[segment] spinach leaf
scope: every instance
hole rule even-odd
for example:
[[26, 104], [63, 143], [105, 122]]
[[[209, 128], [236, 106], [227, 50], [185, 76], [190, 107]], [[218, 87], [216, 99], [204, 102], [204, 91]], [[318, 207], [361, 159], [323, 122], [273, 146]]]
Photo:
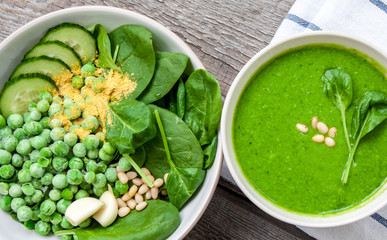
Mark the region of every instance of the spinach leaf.
[[218, 141], [218, 136], [216, 135], [213, 139], [211, 143], [204, 149], [204, 165], [203, 169], [209, 169], [213, 164], [215, 159], [217, 147]]
[[135, 149], [139, 147], [154, 137], [156, 133], [156, 129], [153, 115], [150, 108], [144, 103], [135, 100], [125, 99], [120, 100], [122, 101], [111, 103], [109, 105], [108, 119], [106, 124], [107, 128], [107, 132], [106, 134], [107, 140], [117, 148], [121, 154], [128, 153], [135, 153]]
[[351, 103], [353, 94], [352, 80], [350, 76], [344, 71], [340, 69], [331, 69], [326, 71], [322, 77], [322, 80], [324, 84], [324, 92], [336, 107], [340, 110], [342, 123], [343, 123], [343, 127], [347, 144], [348, 150], [351, 151], [351, 147], [350, 140], [347, 128], [345, 111]]
[[135, 210], [125, 217], [119, 218], [111, 225], [106, 228], [100, 226], [96, 226], [87, 228], [80, 228], [58, 231], [54, 235], [66, 235], [73, 234], [77, 236], [79, 240], [124, 240], [128, 239], [135, 240], [157, 240], [165, 239], [171, 235], [178, 227], [181, 221], [178, 209], [173, 205], [165, 201], [159, 200], [149, 200], [146, 208], [139, 212]]
[[185, 91], [185, 87], [184, 83], [180, 77], [178, 84], [176, 95], [176, 104], [177, 106], [176, 113], [182, 120], [184, 117], [185, 111], [185, 107], [186, 99], [185, 101], [186, 96]]
[[167, 139], [160, 116], [157, 109], [154, 110], [156, 121], [158, 125], [164, 148], [166, 157], [170, 166], [170, 171], [166, 182], [169, 200], [174, 205], [179, 209], [183, 206], [185, 202], [189, 199], [204, 180], [205, 176], [205, 171], [200, 168], [180, 168], [175, 165], [172, 161]]
[[119, 45], [119, 50], [117, 56], [117, 65], [121, 68], [123, 72], [127, 73], [135, 79], [137, 80], [137, 88], [128, 96], [132, 99], [136, 99], [140, 95], [150, 82], [154, 73], [155, 67], [155, 55], [152, 42], [152, 35], [150, 31], [144, 27], [136, 25], [123, 25], [110, 32], [110, 38], [113, 52]]
[[103, 26], [99, 24], [98, 24], [94, 26], [93, 33], [95, 37], [97, 40], [98, 53], [99, 55], [97, 63], [97, 67], [103, 68], [107, 68], [112, 69], [118, 71], [122, 71], [116, 66], [111, 54], [111, 45], [110, 40]]
[[215, 136], [216, 135], [221, 115], [222, 101], [220, 88], [216, 79], [208, 72], [202, 69], [198, 69], [191, 74], [185, 84], [186, 99], [184, 120], [191, 129], [202, 146], [210, 143]]
[[342, 183], [345, 184], [347, 183], [350, 170], [354, 160], [354, 156], [360, 141], [363, 137], [374, 129], [384, 121], [387, 117], [387, 95], [380, 92], [372, 91], [366, 93], [361, 99], [354, 117], [352, 123], [353, 140], [352, 138], [353, 145], [352, 149], [349, 154], [342, 177]]
[[144, 164], [146, 160], [146, 152], [144, 146], [139, 146], [141, 147], [136, 148], [135, 153], [130, 155], [131, 157], [136, 163], [139, 167], [142, 167]]
[[169, 91], [168, 98], [168, 110], [176, 114], [177, 114], [177, 100], [176, 91], [171, 91], [170, 93]]
[[[190, 129], [182, 120], [173, 113], [165, 109], [160, 108], [154, 105], [149, 105], [149, 107], [153, 112], [156, 108], [159, 113], [165, 132], [170, 150], [171, 158], [176, 166], [182, 168], [203, 168], [203, 152], [200, 145]], [[144, 144], [147, 154], [147, 160], [144, 166], [149, 169], [156, 178], [163, 177], [165, 173], [170, 172], [170, 167], [165, 153], [165, 149], [163, 145], [162, 136], [158, 130], [156, 136], [148, 142]]]
[[145, 103], [151, 103], [161, 98], [167, 94], [172, 89], [174, 85], [179, 79], [186, 67], [188, 62], [188, 57], [182, 53], [160, 52], [156, 52], [156, 62], [155, 71], [153, 77], [151, 81], [147, 87], [141, 94], [138, 99]]

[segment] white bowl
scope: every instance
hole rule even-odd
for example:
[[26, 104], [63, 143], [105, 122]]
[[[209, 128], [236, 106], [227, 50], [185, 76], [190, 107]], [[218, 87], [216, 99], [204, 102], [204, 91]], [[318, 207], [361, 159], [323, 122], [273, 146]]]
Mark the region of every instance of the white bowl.
[[[77, 23], [86, 27], [99, 23], [103, 25], [108, 32], [121, 25], [126, 24], [135, 24], [143, 26], [147, 28], [152, 32], [155, 48], [164, 51], [185, 53], [190, 59], [190, 69], [195, 69], [204, 68], [202, 63], [188, 45], [182, 41], [179, 37], [168, 29], [157, 22], [143, 15], [130, 11], [111, 7], [93, 6], [70, 8], [58, 11], [45, 15], [34, 20], [23, 26], [8, 37], [0, 44], [0, 86], [3, 86], [14, 69], [21, 61], [25, 53], [31, 49], [41, 39], [48, 29], [61, 23], [66, 22]], [[194, 226], [204, 212], [209, 203], [216, 188], [219, 179], [222, 161], [222, 153], [219, 139], [217, 152], [214, 164], [207, 172], [205, 180], [200, 188], [193, 197], [184, 207], [180, 212], [181, 219], [181, 223], [177, 230], [168, 239], [182, 239]], [[8, 213], [0, 210], [0, 239], [15, 240], [25, 239], [34, 240], [48, 239], [39, 235], [34, 231], [27, 230], [24, 226], [11, 218]], [[58, 237], [51, 236], [49, 239], [58, 239]]]
[[253, 203], [272, 216], [289, 223], [302, 226], [315, 227], [332, 227], [347, 224], [368, 216], [372, 214], [387, 204], [387, 183], [372, 197], [358, 206], [334, 215], [318, 216], [309, 216], [288, 211], [275, 205], [257, 192], [244, 176], [236, 159], [232, 141], [232, 127], [234, 111], [239, 98], [243, 90], [250, 79], [260, 67], [271, 59], [288, 49], [308, 44], [319, 43], [332, 43], [359, 50], [377, 61], [387, 69], [387, 55], [381, 50], [364, 41], [353, 38], [349, 36], [337, 33], [327, 32], [314, 32], [295, 35], [289, 38], [270, 45], [255, 55], [241, 70], [234, 81], [229, 91], [225, 101], [221, 122], [221, 130], [222, 144], [224, 151], [225, 160], [232, 175], [238, 185], [244, 193]]

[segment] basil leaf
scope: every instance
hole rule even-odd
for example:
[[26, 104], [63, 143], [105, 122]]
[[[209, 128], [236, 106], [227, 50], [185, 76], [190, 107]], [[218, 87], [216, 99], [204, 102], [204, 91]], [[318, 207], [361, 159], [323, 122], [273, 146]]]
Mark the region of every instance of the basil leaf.
[[210, 143], [217, 133], [218, 126], [220, 121], [222, 104], [220, 87], [216, 79], [208, 72], [202, 69], [198, 69], [191, 74], [185, 84], [186, 102], [186, 107], [184, 116], [184, 120], [199, 141], [202, 146]]
[[149, 107], [144, 103], [135, 100], [123, 99], [121, 101], [109, 104], [108, 120], [106, 124], [107, 128], [107, 132], [106, 134], [107, 140], [117, 148], [121, 154], [128, 153], [135, 153], [135, 149], [139, 147], [154, 137], [156, 133], [156, 129], [153, 115]]
[[93, 33], [95, 37], [97, 40], [98, 53], [99, 55], [97, 63], [97, 67], [113, 69], [113, 70], [120, 71], [120, 69], [116, 66], [111, 54], [111, 45], [110, 40], [103, 26], [99, 24], [98, 24], [94, 26]]
[[141, 101], [145, 103], [151, 103], [157, 101], [168, 93], [179, 79], [186, 67], [188, 62], [188, 57], [181, 53], [160, 52], [156, 52], [156, 62], [155, 71], [153, 77], [151, 81], [147, 87], [138, 98]]
[[146, 208], [139, 212], [135, 210], [125, 217], [119, 218], [111, 225], [105, 228], [97, 225], [86, 228], [80, 228], [58, 231], [54, 235], [67, 235], [72, 234], [76, 235], [79, 240], [124, 240], [128, 239], [135, 240], [158, 240], [165, 239], [171, 235], [178, 227], [181, 221], [178, 209], [170, 203], [160, 200], [149, 200]]
[[117, 65], [121, 67], [122, 71], [128, 74], [137, 81], [137, 88], [128, 96], [132, 99], [136, 99], [145, 89], [151, 80], [155, 69], [155, 55], [152, 40], [152, 33], [144, 27], [136, 25], [123, 25], [110, 32], [110, 38], [112, 46], [111, 50], [115, 50], [118, 45], [119, 49], [117, 56]]

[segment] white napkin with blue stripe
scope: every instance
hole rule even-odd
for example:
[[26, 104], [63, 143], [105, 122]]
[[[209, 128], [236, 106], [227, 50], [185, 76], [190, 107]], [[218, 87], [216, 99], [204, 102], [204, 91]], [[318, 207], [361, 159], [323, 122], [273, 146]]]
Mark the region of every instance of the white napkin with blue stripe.
[[[387, 53], [387, 0], [297, 0], [294, 4], [277, 31], [272, 41], [273, 42], [277, 41], [293, 34], [309, 31], [334, 31], [346, 33], [362, 38], [376, 45]], [[377, 240], [382, 239], [387, 240], [387, 206], [376, 213], [360, 221], [344, 226], [324, 229], [300, 227], [305, 232], [319, 240]]]

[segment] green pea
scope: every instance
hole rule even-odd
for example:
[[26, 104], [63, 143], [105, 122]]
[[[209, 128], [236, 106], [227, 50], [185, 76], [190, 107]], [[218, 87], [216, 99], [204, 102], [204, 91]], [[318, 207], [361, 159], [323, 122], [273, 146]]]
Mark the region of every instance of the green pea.
[[11, 202], [11, 208], [14, 212], [18, 212], [17, 211], [21, 206], [25, 206], [26, 204], [25, 200], [21, 198], [13, 198]]
[[52, 152], [50, 148], [48, 147], [44, 147], [40, 149], [40, 155], [42, 155], [44, 157], [48, 158], [52, 156]]
[[106, 139], [106, 137], [104, 133], [103, 132], [100, 132], [96, 133], [97, 138], [98, 137], [100, 141], [100, 145], [98, 146], [102, 147]]
[[42, 125], [38, 122], [34, 121], [31, 121], [23, 125], [23, 128], [26, 134], [30, 136], [37, 135], [39, 135], [43, 130], [43, 129]]
[[49, 127], [52, 129], [61, 127], [62, 125], [61, 126], [61, 121], [59, 119], [55, 118], [51, 119], [51, 120], [49, 124]]
[[116, 150], [116, 148], [109, 142], [104, 142], [102, 148], [103, 151], [108, 154], [111, 155], [115, 154]]
[[113, 161], [114, 155], [110, 155], [106, 153], [103, 149], [100, 149], [99, 152], [99, 157], [101, 160], [109, 163], [112, 159]]
[[42, 116], [41, 112], [37, 110], [33, 110], [33, 112], [32, 110], [30, 116], [33, 121], [40, 121], [40, 120]]
[[50, 145], [50, 148], [52, 152], [56, 155], [61, 157], [65, 157], [69, 152], [69, 146], [64, 142], [60, 140], [59, 140]]
[[24, 162], [22, 168], [28, 170], [29, 170], [29, 169], [33, 162], [29, 159], [30, 158], [26, 156], [22, 159], [24, 159]]
[[32, 177], [28, 169], [23, 169], [18, 172], [18, 178], [21, 183], [26, 183], [31, 181], [32, 179]]
[[64, 200], [72, 200], [72, 199], [74, 196], [70, 189], [67, 188], [63, 190], [61, 194], [61, 195]]
[[42, 125], [43, 129], [47, 129], [51, 127], [49, 127], [50, 119], [49, 117], [44, 117], [38, 122]]
[[37, 103], [33, 102], [30, 102], [28, 106], [28, 111], [30, 112], [34, 110], [36, 110], [37, 107]]
[[53, 188], [55, 189], [50, 190], [49, 195], [48, 195], [51, 200], [54, 201], [58, 201], [60, 200], [62, 196], [61, 195], [61, 191], [59, 189]]
[[42, 91], [40, 94], [40, 100], [45, 100], [49, 103], [51, 103], [53, 99], [52, 95], [48, 92], [46, 91]]
[[70, 169], [67, 173], [67, 182], [72, 185], [79, 185], [83, 180], [83, 174], [77, 169]]
[[74, 130], [79, 129], [82, 127], [79, 125], [72, 125], [69, 129], [69, 133], [72, 133]]
[[59, 114], [63, 113], [63, 109], [61, 105], [57, 103], [52, 103], [48, 111], [49, 118], [50, 117], [55, 117], [57, 115], [61, 115]]
[[63, 103], [63, 101], [61, 97], [59, 96], [54, 96], [53, 99], [52, 104], [56, 103], [57, 104], [62, 105]]
[[78, 185], [69, 185], [68, 188], [69, 189], [71, 190], [73, 194], [76, 194], [77, 193], [79, 188], [78, 189]]
[[0, 182], [0, 195], [3, 195], [4, 196], [9, 194], [9, 188], [10, 188], [9, 184], [4, 182]]
[[[30, 141], [27, 139], [21, 139], [16, 148], [16, 151], [21, 155], [27, 155], [32, 151], [32, 147]], [[1, 156], [0, 154], [0, 158], [1, 160]]]
[[42, 133], [39, 135], [45, 138], [47, 142], [47, 143], [51, 143], [52, 142], [51, 135], [50, 137], [51, 131], [48, 129], [43, 129]]
[[70, 98], [68, 98], [66, 97], [63, 102], [63, 107], [65, 108], [69, 108], [73, 103], [74, 105], [74, 100]]
[[23, 116], [24, 123], [29, 123], [27, 122], [33, 121], [30, 117], [30, 112], [26, 112]]
[[36, 190], [32, 196], [31, 195], [32, 200], [34, 203], [38, 203], [41, 202], [42, 198], [43, 200], [43, 194], [41, 190]]
[[60, 224], [62, 220], [62, 215], [60, 213], [56, 212], [55, 213], [51, 215], [50, 222], [54, 225]]
[[85, 78], [85, 77], [94, 75], [95, 71], [96, 71], [96, 67], [90, 62], [87, 63], [81, 67], [81, 76]]
[[10, 196], [2, 196], [4, 197], [0, 198], [0, 208], [3, 210], [8, 212], [11, 211], [11, 205], [12, 197]]
[[91, 160], [89, 160], [86, 165], [86, 169], [89, 173], [89, 171], [97, 172], [98, 170], [98, 166], [96, 162], [97, 161]]
[[38, 214], [39, 219], [40, 219], [45, 222], [50, 222], [50, 220], [51, 216], [47, 216], [41, 213]]
[[119, 160], [118, 165], [121, 170], [127, 172], [125, 171], [129, 171], [131, 168], [131, 164], [127, 158], [123, 157], [122, 156]]
[[90, 132], [94, 132], [98, 129], [99, 125], [99, 122], [97, 118], [93, 116], [90, 116], [86, 118], [82, 121], [81, 127], [84, 129], [92, 131]]
[[22, 166], [24, 162], [23, 159], [24, 158], [20, 155], [15, 153], [15, 154], [12, 155], [12, 159], [11, 161], [13, 166], [18, 168]]
[[89, 150], [95, 150], [99, 145], [99, 140], [97, 136], [92, 134], [91, 134], [87, 136], [86, 137], [84, 140], [84, 144], [86, 149]]
[[119, 180], [115, 182], [115, 188], [117, 192], [121, 195], [125, 194], [129, 189], [129, 187], [128, 183], [124, 184], [122, 184]]
[[104, 173], [106, 170], [107, 169], [107, 165], [103, 162], [98, 162], [97, 164], [98, 168], [98, 172]]
[[77, 75], [72, 78], [72, 83], [73, 87], [79, 89], [83, 87], [84, 85], [84, 81], [81, 76]]
[[12, 177], [15, 173], [15, 169], [12, 165], [8, 164], [6, 165], [4, 165], [0, 167], [0, 176], [5, 179], [8, 179], [12, 178]]
[[18, 197], [22, 196], [23, 193], [20, 185], [18, 184], [14, 184], [11, 186], [10, 187], [8, 191], [10, 196], [14, 198], [18, 198]]
[[29, 171], [30, 171], [31, 176], [35, 178], [40, 178], [44, 175], [45, 171], [45, 168], [43, 167], [38, 163], [33, 163], [30, 167]]
[[29, 158], [30, 158], [32, 162], [38, 162], [39, 159], [43, 157], [40, 155], [40, 151], [35, 149], [36, 150], [34, 150], [29, 154]]
[[37, 110], [42, 113], [44, 113], [48, 111], [50, 106], [50, 103], [46, 100], [42, 100], [38, 102], [37, 105]]
[[49, 199], [48, 199], [44, 201], [43, 201], [40, 206], [40, 211], [43, 215], [47, 216], [51, 216], [56, 210], [56, 206], [55, 202]]
[[0, 139], [1, 139], [7, 136], [12, 135], [12, 129], [10, 127], [6, 126], [0, 129]]
[[14, 136], [12, 135], [8, 135], [10, 136], [7, 136], [3, 138], [2, 139], [2, 143], [3, 147], [6, 151], [11, 152], [15, 151], [16, 148], [18, 143], [18, 139]]
[[65, 134], [67, 133], [65, 129], [60, 127], [59, 127], [52, 129], [50, 136], [51, 138], [54, 142], [57, 141], [62, 140], [63, 142]]
[[41, 179], [41, 181], [42, 185], [47, 186], [51, 185], [52, 183], [53, 177], [54, 177], [52, 173], [45, 173]]
[[27, 183], [23, 184], [21, 188], [23, 193], [27, 196], [30, 196], [34, 194], [35, 192], [35, 190], [31, 183]]
[[0, 164], [3, 165], [8, 164], [10, 163], [12, 158], [12, 154], [9, 152], [5, 150], [1, 149], [0, 150]]
[[104, 174], [105, 174], [105, 176], [108, 182], [116, 182], [118, 180], [117, 176], [117, 172], [116, 168], [109, 167], [111, 168], [107, 168], [107, 169]]
[[8, 126], [13, 129], [20, 128], [22, 126], [24, 122], [23, 117], [19, 114], [17, 113], [13, 113], [15, 114], [12, 114], [8, 117], [7, 122]]
[[90, 171], [86, 173], [85, 177], [85, 181], [90, 184], [93, 184], [96, 180], [96, 176], [95, 172], [91, 171]]
[[41, 220], [39, 221], [35, 224], [35, 231], [39, 234], [45, 236], [43, 235], [48, 235], [50, 233], [51, 229], [51, 224], [47, 222], [45, 222]]
[[19, 141], [23, 139], [26, 139], [27, 137], [26, 133], [25, 132], [22, 128], [18, 128], [13, 132], [13, 136], [15, 136]]
[[38, 221], [40, 219], [38, 215], [40, 214], [40, 209], [38, 208], [34, 208], [33, 211], [33, 215], [31, 219], [31, 220], [36, 221]]
[[71, 203], [71, 201], [62, 199], [58, 201], [56, 207], [57, 207], [57, 211], [60, 213], [65, 214], [65, 212], [68, 207]]
[[30, 142], [32, 147], [38, 150], [42, 149], [42, 148], [47, 146], [48, 143], [46, 138], [42, 136], [38, 135], [40, 136], [35, 136], [31, 138], [30, 137]]
[[83, 167], [83, 162], [80, 158], [76, 157], [74, 157], [70, 159], [69, 164], [69, 168], [72, 169], [76, 169], [81, 170]]
[[37, 189], [41, 189], [43, 185], [42, 186], [41, 179], [33, 179], [31, 183], [34, 188]]
[[103, 89], [103, 84], [105, 81], [105, 79], [101, 77], [96, 77], [98, 78], [94, 78], [92, 82], [92, 86], [91, 87], [93, 92], [98, 93], [100, 93]]
[[17, 211], [17, 216], [19, 220], [19, 221], [24, 222], [30, 220], [33, 214], [33, 213], [30, 207], [26, 206], [21, 206]]
[[72, 105], [65, 109], [65, 112], [66, 116], [70, 118], [70, 120], [74, 120], [81, 116], [82, 111], [79, 105], [77, 104], [72, 104]]
[[101, 188], [93, 187], [93, 191], [96, 196], [99, 197], [106, 191], [107, 191], [107, 186], [105, 186]]
[[75, 196], [75, 200], [81, 199], [82, 198], [89, 197], [89, 195], [87, 191], [83, 189], [82, 189], [78, 191]]
[[78, 140], [78, 136], [74, 133], [71, 132], [67, 133], [64, 137], [64, 141], [68, 146], [72, 147], [76, 144]]
[[55, 176], [54, 177], [52, 181], [53, 186], [59, 189], [63, 189], [68, 186], [67, 178], [65, 174], [59, 174]]
[[6, 126], [6, 122], [5, 118], [1, 115], [0, 116], [0, 128], [2, 128]]
[[73, 148], [73, 152], [74, 156], [79, 157], [85, 157], [87, 152], [86, 153], [86, 148], [84, 144], [82, 143], [79, 143], [75, 144]]
[[97, 149], [93, 149], [95, 150], [91, 150], [87, 151], [87, 157], [91, 159], [97, 159], [99, 156], [99, 150]]

